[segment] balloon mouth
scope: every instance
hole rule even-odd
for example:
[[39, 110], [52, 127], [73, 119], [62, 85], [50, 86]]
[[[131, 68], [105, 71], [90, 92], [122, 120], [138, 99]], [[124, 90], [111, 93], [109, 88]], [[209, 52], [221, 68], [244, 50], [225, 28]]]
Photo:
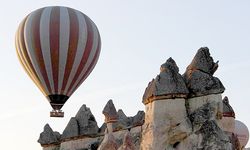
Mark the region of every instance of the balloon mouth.
[[69, 96], [64, 95], [60, 94], [51, 94], [53, 95], [48, 95], [47, 98], [49, 101], [52, 108], [57, 111], [60, 110], [61, 110], [61, 109], [67, 100], [68, 100]]

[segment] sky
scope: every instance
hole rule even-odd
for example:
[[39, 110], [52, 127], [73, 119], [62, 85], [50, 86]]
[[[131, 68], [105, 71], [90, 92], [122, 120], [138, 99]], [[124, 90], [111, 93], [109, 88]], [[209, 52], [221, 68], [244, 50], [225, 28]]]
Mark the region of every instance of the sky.
[[[199, 48], [204, 46], [208, 47], [214, 60], [219, 60], [219, 68], [215, 74], [222, 82], [226, 89], [222, 95], [227, 96], [236, 114], [236, 119], [240, 120], [250, 127], [250, 102], [249, 98], [250, 88], [250, 18], [250, 1], [246, 0], [237, 1], [231, 0], [215, 0], [203, 1], [197, 0], [183, 1], [177, 0], [173, 1], [169, 0], [58, 0], [8, 0], [1, 3], [0, 16], [1, 20], [0, 29], [0, 66], [1, 70], [0, 79], [0, 137], [1, 149], [10, 150], [22, 149], [29, 150], [42, 149], [37, 141], [45, 124], [49, 123], [53, 129], [62, 133], [70, 118], [75, 115], [80, 107], [85, 104], [89, 107], [96, 118], [100, 127], [104, 120], [102, 111], [107, 101], [112, 99], [117, 109], [122, 109], [128, 117], [136, 114], [138, 110], [145, 110], [142, 101], [142, 96], [147, 85], [159, 72], [160, 67], [170, 56], [174, 59], [179, 67], [181, 75], [185, 72], [186, 68]], [[55, 5], [71, 7], [81, 11], [90, 17], [98, 27], [102, 41], [102, 46], [99, 60], [93, 72], [62, 108], [65, 113], [65, 118], [49, 118], [51, 107], [46, 99], [27, 75], [19, 62], [16, 54], [14, 41], [17, 28], [22, 19], [32, 11], [42, 7]], [[250, 148], [250, 143], [246, 146]]]

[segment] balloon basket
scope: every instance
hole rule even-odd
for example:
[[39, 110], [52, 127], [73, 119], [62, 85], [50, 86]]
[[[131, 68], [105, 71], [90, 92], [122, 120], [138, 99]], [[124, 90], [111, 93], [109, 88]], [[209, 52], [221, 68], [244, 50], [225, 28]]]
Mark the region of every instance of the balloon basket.
[[60, 110], [54, 110], [50, 112], [50, 117], [64, 117], [64, 112], [63, 112]]

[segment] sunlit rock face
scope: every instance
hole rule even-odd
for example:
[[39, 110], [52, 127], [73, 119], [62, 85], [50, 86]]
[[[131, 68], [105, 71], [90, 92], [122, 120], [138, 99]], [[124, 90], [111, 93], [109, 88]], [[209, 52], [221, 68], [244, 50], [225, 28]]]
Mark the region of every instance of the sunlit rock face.
[[98, 150], [118, 150], [118, 145], [112, 133], [108, 133], [106, 129], [106, 132], [104, 138], [102, 142], [98, 148]]
[[119, 148], [118, 150], [136, 150], [135, 144], [134, 144], [131, 133], [128, 131], [127, 130], [124, 136], [123, 143]]
[[186, 138], [190, 133], [192, 129], [190, 122], [187, 116], [185, 105], [185, 99], [181, 98], [175, 99], [169, 99], [154, 101], [153, 102], [146, 105], [145, 122], [143, 126], [142, 140], [141, 147], [142, 150], [160, 150], [164, 149], [169, 145], [173, 146], [174, 144], [179, 142]]

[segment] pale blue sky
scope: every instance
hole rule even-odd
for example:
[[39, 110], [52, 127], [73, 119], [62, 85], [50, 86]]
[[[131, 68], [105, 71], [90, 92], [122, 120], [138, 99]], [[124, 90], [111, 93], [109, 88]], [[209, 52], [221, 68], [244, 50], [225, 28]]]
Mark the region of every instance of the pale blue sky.
[[[248, 94], [250, 93], [250, 14], [250, 1], [244, 0], [239, 1], [227, 0], [210, 0], [206, 2], [198, 0], [185, 1], [153, 0], [64, 0], [8, 0], [1, 4], [0, 53], [0, 65], [1, 69], [0, 86], [1, 99], [0, 104], [0, 137], [1, 149], [10, 150], [20, 149], [25, 150], [32, 150], [41, 149], [37, 140], [45, 124], [49, 123], [53, 129], [62, 132], [71, 117], [75, 115], [82, 104], [86, 104], [95, 116], [100, 127], [104, 119], [101, 111], [108, 100], [113, 99], [117, 109], [122, 108], [127, 115], [135, 115], [138, 110], [145, 110], [141, 102], [143, 93], [149, 81], [158, 74], [160, 65], [165, 62], [168, 57], [175, 59], [182, 74], [198, 49], [203, 46], [207, 46], [215, 60], [219, 60], [219, 68], [215, 75], [220, 78], [226, 88], [223, 96], [227, 95], [236, 113], [236, 118], [250, 127], [250, 102]], [[14, 38], [19, 22], [29, 13], [38, 8], [52, 5], [59, 5], [71, 7], [80, 10], [90, 17], [98, 25], [102, 40], [102, 49], [99, 61], [91, 75], [73, 95], [63, 108], [66, 116], [62, 119], [49, 118], [50, 106], [42, 94], [29, 78], [19, 63], [15, 51]]]

